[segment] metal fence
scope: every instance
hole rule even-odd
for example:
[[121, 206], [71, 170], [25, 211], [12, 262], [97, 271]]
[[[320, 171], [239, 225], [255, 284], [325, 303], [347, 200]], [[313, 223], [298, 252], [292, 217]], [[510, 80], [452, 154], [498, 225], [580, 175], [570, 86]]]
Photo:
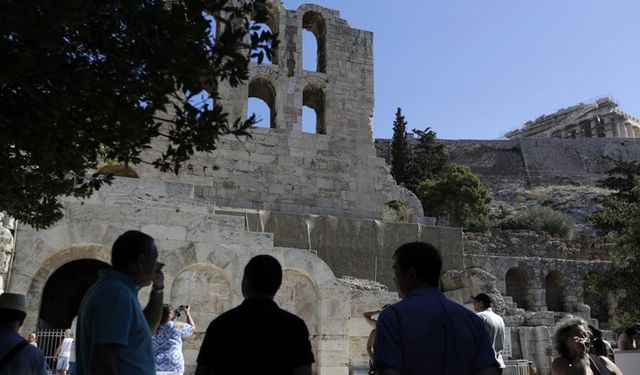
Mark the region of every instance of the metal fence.
[[63, 341], [65, 329], [40, 329], [36, 331], [38, 347], [41, 349], [44, 354], [45, 360], [50, 371], [51, 374], [55, 372], [57, 357], [55, 354], [55, 351], [59, 344]]
[[510, 361], [505, 361], [506, 367], [503, 372], [503, 375], [529, 375], [529, 360], [512, 360]]

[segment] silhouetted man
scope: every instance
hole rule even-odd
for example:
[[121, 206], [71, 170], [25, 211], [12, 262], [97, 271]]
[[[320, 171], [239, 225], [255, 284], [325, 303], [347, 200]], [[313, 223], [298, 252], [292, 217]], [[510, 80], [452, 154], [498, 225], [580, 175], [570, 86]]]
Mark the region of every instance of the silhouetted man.
[[[127, 231], [114, 242], [112, 249], [112, 269], [101, 270], [98, 281], [88, 290], [80, 306], [77, 324], [76, 364], [79, 375], [119, 374], [156, 375], [154, 356], [151, 339], [151, 332], [157, 328], [161, 317], [163, 301], [164, 277], [161, 269], [163, 264], [158, 262], [158, 251], [152, 237], [138, 231]], [[138, 289], [151, 284], [152, 288], [147, 306], [143, 311], [138, 300]]]
[[197, 360], [196, 375], [234, 375], [238, 374], [303, 375], [311, 375], [311, 365], [314, 361], [307, 328], [303, 320], [294, 315], [279, 308], [273, 299], [282, 282], [282, 268], [276, 259], [268, 255], [258, 255], [250, 260], [245, 268], [242, 283], [242, 291], [245, 299], [242, 304], [224, 313], [211, 322], [206, 332]]
[[403, 300], [383, 310], [378, 318], [374, 357], [380, 375], [400, 374], [405, 375], [470, 375], [475, 374], [498, 375], [498, 366], [490, 341], [481, 319], [475, 314], [464, 307], [447, 299], [438, 288], [439, 280], [442, 267], [442, 260], [438, 250], [432, 245], [421, 242], [403, 244], [395, 251], [393, 268], [398, 291]]
[[486, 293], [480, 293], [473, 298], [474, 309], [483, 322], [491, 340], [497, 362], [499, 363], [501, 373], [506, 366], [503, 359], [502, 353], [504, 345], [505, 331], [506, 330], [504, 320], [491, 309], [491, 297]]

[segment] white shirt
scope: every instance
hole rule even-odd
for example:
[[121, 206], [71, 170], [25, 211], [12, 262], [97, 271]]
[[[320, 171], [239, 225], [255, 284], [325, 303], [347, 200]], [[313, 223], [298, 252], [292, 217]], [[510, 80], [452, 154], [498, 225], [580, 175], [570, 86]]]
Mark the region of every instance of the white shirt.
[[505, 330], [505, 324], [502, 318], [490, 308], [477, 313], [479, 317], [483, 320], [486, 329], [489, 334], [496, 357], [501, 369], [506, 367], [502, 356], [502, 352], [504, 344]]
[[71, 337], [74, 339], [71, 345], [71, 348], [69, 357], [69, 361], [75, 363], [76, 361], [76, 340], [75, 342], [76, 334], [77, 322], [78, 316], [76, 315], [73, 319], [71, 325]]
[[59, 354], [59, 357], [69, 357], [70, 355], [72, 344], [74, 340], [73, 338], [65, 338], [63, 341]]

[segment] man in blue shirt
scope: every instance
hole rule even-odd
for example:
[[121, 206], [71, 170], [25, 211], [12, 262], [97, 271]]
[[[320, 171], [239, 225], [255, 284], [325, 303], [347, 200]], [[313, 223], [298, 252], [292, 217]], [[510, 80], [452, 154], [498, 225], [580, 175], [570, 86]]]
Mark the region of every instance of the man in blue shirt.
[[400, 296], [403, 300], [383, 310], [379, 317], [377, 324], [374, 351], [376, 365], [380, 375], [418, 375], [498, 375], [498, 366], [489, 337], [480, 318], [474, 313], [462, 306], [447, 299], [438, 288], [442, 264], [440, 253], [434, 246], [421, 242], [403, 244], [394, 253], [394, 272], [396, 285]]
[[28, 375], [47, 375], [48, 373], [44, 356], [40, 349], [28, 343], [18, 332], [24, 321], [27, 315], [26, 300], [25, 295], [12, 293], [2, 293], [0, 296], [0, 375], [7, 375], [15, 374]]
[[[139, 231], [127, 231], [114, 242], [112, 249], [112, 269], [101, 271], [99, 279], [87, 292], [81, 304], [78, 317], [76, 354], [78, 375], [116, 374], [121, 375], [155, 375], [156, 371], [150, 333], [156, 329], [160, 321], [163, 302], [163, 289], [164, 277], [161, 269], [163, 264], [158, 262], [158, 252], [153, 238]], [[148, 304], [144, 311], [139, 304], [137, 295], [139, 288], [153, 284]]]

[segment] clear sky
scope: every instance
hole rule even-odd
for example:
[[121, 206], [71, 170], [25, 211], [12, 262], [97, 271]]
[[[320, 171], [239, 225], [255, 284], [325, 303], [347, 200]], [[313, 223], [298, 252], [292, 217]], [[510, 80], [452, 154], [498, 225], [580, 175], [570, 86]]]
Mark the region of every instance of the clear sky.
[[409, 123], [409, 129], [431, 127], [444, 139], [499, 139], [508, 130], [519, 127], [525, 122], [558, 109], [607, 95], [618, 102], [622, 110], [640, 118], [640, 0], [318, 0], [314, 1], [284, 0], [287, 9], [295, 9], [301, 4], [311, 2], [340, 11], [342, 17], [353, 27], [374, 32], [375, 90], [375, 137], [391, 138], [394, 114], [397, 107], [401, 107]]

